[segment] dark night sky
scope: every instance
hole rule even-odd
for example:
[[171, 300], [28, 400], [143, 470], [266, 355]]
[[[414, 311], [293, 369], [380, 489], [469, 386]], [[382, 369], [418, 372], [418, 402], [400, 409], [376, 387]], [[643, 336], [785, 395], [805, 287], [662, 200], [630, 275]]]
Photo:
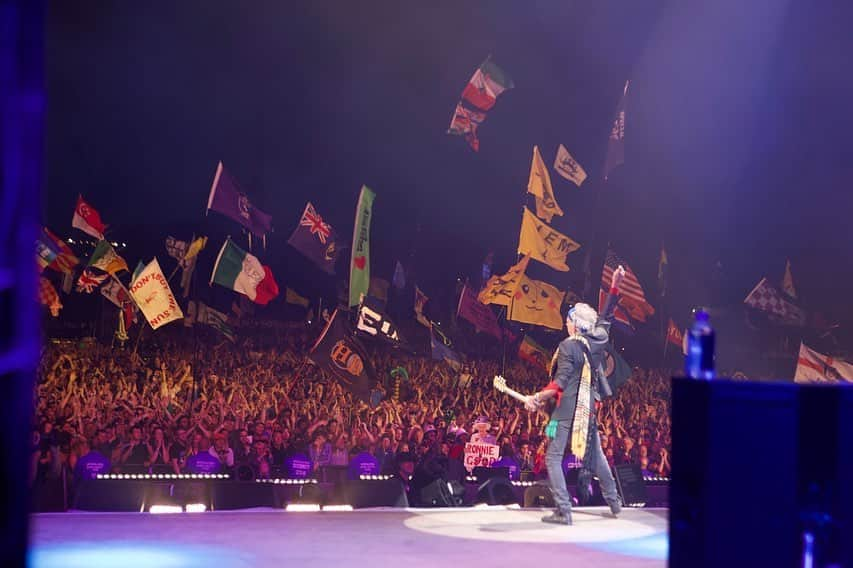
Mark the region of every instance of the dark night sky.
[[[285, 244], [307, 199], [349, 240], [358, 190], [363, 182], [377, 192], [372, 240], [374, 273], [390, 278], [394, 261], [416, 251], [414, 268], [427, 293], [440, 298], [460, 273], [474, 277], [487, 250], [495, 249], [498, 270], [512, 262], [533, 144], [538, 144], [549, 167], [559, 143], [565, 144], [591, 176], [580, 190], [552, 173], [557, 199], [566, 213], [553, 224], [587, 246], [596, 232], [599, 259], [608, 240], [628, 260], [649, 292], [654, 294], [659, 246], [665, 240], [670, 260], [671, 313], [683, 325], [693, 304], [738, 305], [763, 274], [778, 281], [790, 256], [803, 304], [853, 325], [853, 250], [850, 129], [853, 80], [848, 72], [853, 37], [831, 3], [718, 1], [714, 2], [240, 2], [198, 1], [52, 3], [48, 31], [49, 120], [46, 219], [49, 227], [68, 235], [75, 194], [82, 192], [112, 226], [112, 237], [129, 242], [128, 259], [164, 253], [159, 242], [165, 234], [211, 233], [217, 249], [225, 233], [239, 233], [227, 218], [202, 216], [216, 162], [221, 159], [259, 207], [272, 213], [276, 231], [262, 260], [271, 264], [280, 282], [332, 295], [333, 283]], [[517, 87], [502, 96], [481, 129], [481, 151], [475, 155], [460, 138], [445, 135], [455, 103], [473, 70], [488, 54], [514, 78]], [[626, 164], [603, 185], [601, 171], [612, 114], [626, 77], [632, 80], [628, 102]], [[562, 285], [581, 283], [582, 253], [574, 254], [568, 276], [538, 265], [532, 275]], [[715, 291], [711, 278], [716, 260], [723, 263], [722, 284]]]

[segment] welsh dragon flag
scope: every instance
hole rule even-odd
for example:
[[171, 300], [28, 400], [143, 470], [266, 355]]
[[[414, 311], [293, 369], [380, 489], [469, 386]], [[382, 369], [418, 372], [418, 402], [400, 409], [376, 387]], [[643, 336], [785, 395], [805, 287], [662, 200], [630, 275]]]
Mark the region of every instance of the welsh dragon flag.
[[255, 303], [265, 305], [279, 294], [279, 288], [269, 267], [261, 264], [257, 257], [253, 256], [236, 245], [228, 238], [224, 243], [217, 257], [210, 280], [210, 284], [215, 283], [246, 296]]

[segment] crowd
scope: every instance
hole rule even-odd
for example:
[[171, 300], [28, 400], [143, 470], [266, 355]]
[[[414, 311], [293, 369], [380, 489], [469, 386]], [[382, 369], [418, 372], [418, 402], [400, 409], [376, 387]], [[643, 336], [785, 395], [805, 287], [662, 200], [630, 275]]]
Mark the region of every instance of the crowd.
[[[371, 353], [373, 365], [379, 375], [370, 404], [357, 399], [313, 365], [302, 366], [311, 338], [305, 330], [293, 330], [268, 347], [245, 339], [239, 347], [227, 342], [191, 342], [175, 334], [135, 351], [130, 344], [121, 348], [90, 341], [54, 341], [44, 344], [36, 396], [36, 424], [33, 430], [32, 479], [56, 476], [63, 470], [80, 475], [78, 462], [94, 452], [109, 460], [112, 473], [189, 473], [196, 459], [217, 460], [221, 468], [243, 478], [285, 476], [288, 456], [307, 456], [316, 475], [327, 465], [346, 466], [355, 454], [372, 453], [385, 473], [409, 469], [432, 456], [461, 457], [466, 441], [492, 441], [500, 447], [501, 457], [512, 460], [532, 477], [544, 477], [545, 415], [528, 413], [518, 402], [492, 388], [492, 378], [501, 371], [499, 361], [472, 359], [458, 373], [443, 363], [379, 348]], [[637, 463], [650, 475], [668, 475], [670, 438], [668, 372], [635, 369], [631, 378], [600, 406], [598, 413], [604, 450], [611, 464]], [[532, 392], [546, 381], [543, 370], [515, 361], [504, 373], [509, 385], [521, 392]], [[392, 377], [389, 371], [400, 366], [407, 370]]]

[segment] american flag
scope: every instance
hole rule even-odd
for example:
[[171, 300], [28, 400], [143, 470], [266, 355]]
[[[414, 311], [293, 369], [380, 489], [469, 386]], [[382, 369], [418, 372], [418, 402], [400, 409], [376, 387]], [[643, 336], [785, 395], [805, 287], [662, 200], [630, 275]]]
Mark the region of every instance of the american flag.
[[321, 243], [326, 244], [328, 238], [331, 234], [331, 228], [329, 224], [325, 223], [320, 215], [316, 211], [310, 202], [306, 205], [306, 209], [300, 222], [300, 225], [308, 227], [311, 234], [317, 236]]
[[643, 289], [636, 276], [627, 263], [612, 251], [608, 249], [602, 273], [601, 286], [599, 297], [599, 310], [603, 309], [608, 295], [614, 271], [620, 264], [624, 267], [626, 274], [620, 288], [620, 299], [615, 311], [615, 319], [620, 322], [633, 328], [632, 319], [644, 322], [648, 316], [654, 313], [654, 309], [646, 299]]

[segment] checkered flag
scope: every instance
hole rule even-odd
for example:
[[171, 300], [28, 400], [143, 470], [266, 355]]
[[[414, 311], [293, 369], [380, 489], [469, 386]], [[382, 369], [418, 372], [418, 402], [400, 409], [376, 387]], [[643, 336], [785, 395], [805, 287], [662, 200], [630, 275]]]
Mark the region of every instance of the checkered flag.
[[806, 314], [802, 309], [785, 299], [784, 295], [774, 286], [768, 282], [765, 276], [756, 286], [745, 299], [744, 302], [751, 307], [768, 313], [771, 317], [780, 323], [792, 325], [804, 325], [806, 320]]

